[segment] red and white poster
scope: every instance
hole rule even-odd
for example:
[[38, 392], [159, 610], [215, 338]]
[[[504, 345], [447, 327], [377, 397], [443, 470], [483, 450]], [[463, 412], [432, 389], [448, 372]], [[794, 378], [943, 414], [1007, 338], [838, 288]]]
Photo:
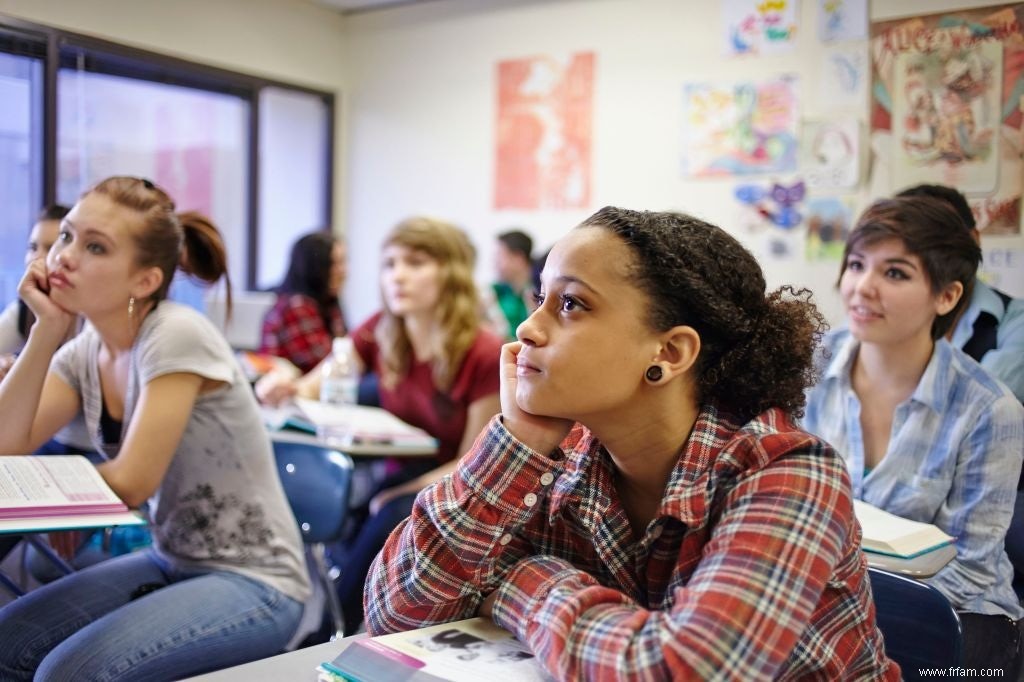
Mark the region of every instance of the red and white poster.
[[588, 207], [591, 193], [591, 156], [594, 52], [575, 54], [563, 59], [547, 56], [501, 61], [497, 66], [498, 86], [494, 205], [496, 209], [572, 209]]

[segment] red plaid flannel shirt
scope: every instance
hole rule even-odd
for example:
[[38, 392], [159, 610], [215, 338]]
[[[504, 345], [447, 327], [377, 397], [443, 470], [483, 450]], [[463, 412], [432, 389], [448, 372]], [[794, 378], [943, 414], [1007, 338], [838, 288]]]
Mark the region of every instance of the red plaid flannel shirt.
[[611, 459], [589, 431], [577, 424], [563, 445], [560, 460], [532, 451], [510, 435], [496, 416], [452, 475], [420, 492], [411, 516], [393, 533], [371, 569], [365, 593], [368, 630], [375, 635], [472, 617], [486, 595], [497, 589], [492, 618], [526, 643], [555, 678], [578, 680], [782, 679], [786, 680], [899, 679], [899, 667], [885, 656], [881, 633], [875, 625], [873, 603], [846, 471], [842, 459], [824, 442], [796, 429], [780, 410], [770, 410], [743, 426], [734, 425], [707, 406], [700, 416], [666, 488], [659, 511], [641, 539], [634, 538], [624, 509], [618, 504]]
[[340, 307], [334, 306], [330, 308], [330, 327], [326, 326], [317, 303], [310, 297], [300, 294], [283, 294], [278, 297], [274, 305], [265, 315], [262, 328], [260, 352], [282, 357], [290, 361], [305, 373], [312, 369], [330, 353], [334, 336], [343, 336], [346, 332]]

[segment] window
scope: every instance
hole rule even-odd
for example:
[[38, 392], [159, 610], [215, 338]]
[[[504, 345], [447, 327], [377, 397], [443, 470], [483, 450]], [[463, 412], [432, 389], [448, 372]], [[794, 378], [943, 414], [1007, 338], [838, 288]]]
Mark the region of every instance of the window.
[[248, 236], [248, 188], [247, 183], [249, 102], [235, 96], [105, 74], [61, 68], [58, 78], [57, 177], [57, 200], [71, 206], [84, 189], [111, 175], [133, 175], [153, 180], [173, 198], [179, 211], [197, 210], [209, 216], [221, 231], [228, 247], [230, 273], [234, 282], [246, 283]]
[[42, 177], [42, 109], [43, 76], [42, 43], [14, 33], [0, 31], [0, 109], [0, 243], [5, 245], [0, 251], [0, 302], [5, 303], [16, 297], [18, 283], [24, 271], [24, 255], [29, 229], [43, 204]]
[[[196, 209], [209, 215], [225, 235], [232, 283], [238, 290], [275, 287], [283, 274], [288, 247], [301, 233], [330, 226], [334, 95], [207, 66], [0, 16], [0, 194], [0, 239], [5, 244], [24, 244], [33, 218], [46, 202], [72, 203], [92, 184], [110, 175], [136, 175], [156, 181], [175, 199], [179, 210]], [[0, 305], [14, 299], [23, 268], [23, 248], [0, 250]], [[171, 287], [177, 297], [202, 307], [203, 292], [184, 278]]]
[[258, 253], [256, 285], [259, 289], [275, 287], [282, 281], [287, 267], [286, 257], [295, 238], [305, 233], [330, 227], [327, 181], [330, 177], [329, 105], [321, 97], [311, 94], [269, 87], [262, 90], [260, 98], [260, 139], [259, 184], [261, 188], [259, 206], [261, 233]]

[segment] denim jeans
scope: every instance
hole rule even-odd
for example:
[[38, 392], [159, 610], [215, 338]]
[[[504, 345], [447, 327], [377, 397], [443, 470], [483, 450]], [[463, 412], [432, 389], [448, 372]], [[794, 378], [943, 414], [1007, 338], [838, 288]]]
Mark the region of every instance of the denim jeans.
[[0, 610], [0, 680], [173, 680], [281, 653], [300, 621], [303, 605], [255, 579], [224, 571], [183, 574], [169, 570], [150, 549], [115, 558], [71, 574], [17, 599]]

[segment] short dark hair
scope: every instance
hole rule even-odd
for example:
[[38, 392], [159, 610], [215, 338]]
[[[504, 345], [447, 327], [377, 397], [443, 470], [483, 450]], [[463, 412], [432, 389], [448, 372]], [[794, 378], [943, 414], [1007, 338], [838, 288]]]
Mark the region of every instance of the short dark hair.
[[795, 416], [802, 416], [806, 388], [815, 382], [814, 353], [827, 324], [811, 300], [811, 291], [786, 286], [767, 294], [763, 272], [754, 256], [722, 229], [685, 214], [666, 212], [641, 212], [606, 206], [578, 226], [607, 229], [624, 241], [634, 256], [629, 275], [648, 298], [647, 322], [655, 330], [666, 330], [681, 324], [694, 328], [702, 339], [696, 367], [698, 400], [712, 403], [738, 417], [747, 420], [775, 406]]
[[62, 220], [70, 212], [70, 208], [64, 205], [58, 204], [49, 204], [43, 208], [37, 216], [36, 221], [37, 222], [56, 220]]
[[920, 259], [932, 292], [938, 294], [953, 282], [959, 281], [963, 287], [963, 294], [952, 310], [934, 320], [931, 332], [932, 340], [939, 339], [947, 333], [967, 303], [981, 258], [980, 248], [968, 231], [963, 229], [950, 229], [951, 225], [960, 223], [951, 204], [925, 196], [898, 196], [894, 198], [876, 201], [861, 216], [847, 239], [840, 270], [840, 280], [846, 269], [849, 254], [861, 244], [870, 245], [889, 238], [898, 238], [904, 245], [906, 250]]
[[896, 197], [927, 197], [941, 200], [947, 202], [956, 211], [966, 228], [970, 230], [976, 229], [976, 222], [973, 212], [963, 194], [955, 189], [944, 185], [932, 184], [921, 184], [900, 191]]
[[498, 234], [497, 239], [511, 252], [521, 254], [528, 261], [530, 262], [533, 248], [533, 241], [531, 237], [521, 230], [511, 230]]

